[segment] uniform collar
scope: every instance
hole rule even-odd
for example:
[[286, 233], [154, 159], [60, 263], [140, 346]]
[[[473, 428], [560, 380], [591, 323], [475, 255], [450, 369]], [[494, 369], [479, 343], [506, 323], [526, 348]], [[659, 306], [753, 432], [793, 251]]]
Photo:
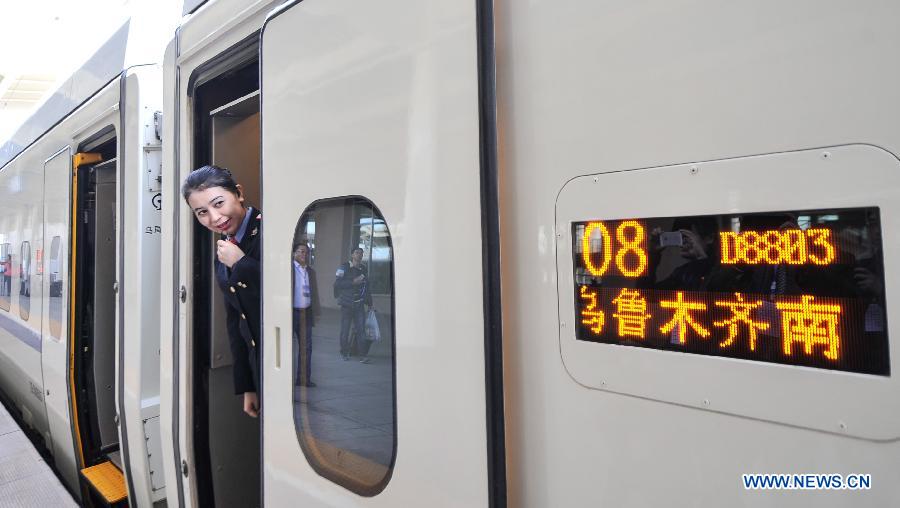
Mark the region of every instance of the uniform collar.
[[241, 243], [243, 239], [246, 232], [247, 227], [254, 211], [253, 207], [249, 207], [246, 211], [245, 216], [242, 222], [240, 227], [234, 236], [238, 243]]

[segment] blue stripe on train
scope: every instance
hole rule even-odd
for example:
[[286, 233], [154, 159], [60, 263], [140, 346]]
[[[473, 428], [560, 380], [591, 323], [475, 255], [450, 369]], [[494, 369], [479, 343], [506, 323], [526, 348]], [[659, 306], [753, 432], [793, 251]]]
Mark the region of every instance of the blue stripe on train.
[[4, 329], [36, 351], [41, 352], [42, 348], [41, 335], [22, 323], [18, 322], [4, 313], [0, 312], [0, 328]]

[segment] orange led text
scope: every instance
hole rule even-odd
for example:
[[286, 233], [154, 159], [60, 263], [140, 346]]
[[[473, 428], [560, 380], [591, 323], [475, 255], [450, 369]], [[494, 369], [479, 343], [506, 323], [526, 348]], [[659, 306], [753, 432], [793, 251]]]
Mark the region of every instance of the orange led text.
[[842, 310], [840, 305], [813, 303], [814, 297], [809, 295], [803, 295], [800, 302], [776, 302], [776, 307], [782, 311], [782, 327], [783, 351], [786, 356], [792, 356], [792, 346], [794, 342], [801, 342], [806, 355], [813, 355], [813, 346], [820, 345], [825, 346], [824, 356], [831, 360], [837, 360], [839, 356], [840, 344], [838, 333], [838, 316]]
[[[593, 276], [604, 276], [613, 260], [616, 267], [621, 275], [628, 277], [639, 277], [646, 273], [648, 265], [646, 242], [647, 236], [645, 227], [639, 222], [635, 220], [625, 220], [618, 224], [615, 230], [615, 237], [618, 248], [613, 253], [612, 238], [605, 223], [597, 221], [586, 223], [581, 240], [582, 258], [586, 269]], [[600, 236], [600, 243], [592, 245], [591, 236], [596, 230]], [[594, 254], [599, 254], [599, 259], [595, 259]]]
[[767, 330], [770, 324], [754, 321], [750, 316], [751, 311], [762, 305], [762, 300], [751, 303], [745, 302], [741, 293], [735, 293], [736, 301], [714, 301], [716, 306], [728, 308], [732, 313], [732, 318], [725, 320], [717, 321], [712, 324], [717, 327], [727, 327], [728, 331], [728, 336], [725, 341], [720, 343], [720, 347], [728, 347], [732, 345], [738, 335], [740, 325], [745, 324], [748, 330], [750, 350], [755, 351], [757, 336], [757, 330]]
[[685, 344], [688, 327], [692, 328], [697, 334], [703, 338], [709, 337], [710, 333], [708, 330], [694, 320], [689, 311], [699, 311], [706, 310], [707, 307], [705, 303], [684, 301], [683, 292], [678, 291], [676, 295], [676, 300], [670, 301], [664, 300], [660, 302], [660, 307], [668, 309], [674, 309], [675, 312], [671, 320], [661, 327], [660, 332], [668, 334], [677, 326], [678, 339], [680, 344]]
[[721, 256], [721, 264], [775, 264], [800, 265], [811, 263], [817, 265], [829, 265], [835, 260], [836, 252], [832, 239], [832, 231], [826, 228], [815, 228], [804, 231], [799, 229], [734, 232], [720, 232]]
[[647, 308], [647, 303], [637, 290], [622, 289], [619, 295], [612, 301], [616, 306], [616, 313], [612, 315], [618, 320], [618, 335], [621, 337], [630, 336], [645, 339], [645, 323], [651, 316], [646, 314]]
[[580, 286], [580, 296], [585, 305], [581, 311], [582, 324], [589, 327], [590, 331], [597, 335], [601, 335], [605, 321], [605, 315], [598, 305], [598, 297], [597, 292], [591, 290], [586, 286]]

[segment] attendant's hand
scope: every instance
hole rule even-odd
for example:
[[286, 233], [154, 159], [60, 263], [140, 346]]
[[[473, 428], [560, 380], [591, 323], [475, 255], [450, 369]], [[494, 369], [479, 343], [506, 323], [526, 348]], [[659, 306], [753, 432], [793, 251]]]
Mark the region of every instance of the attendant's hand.
[[353, 279], [353, 283], [357, 285], [362, 284], [365, 279], [365, 275], [361, 274]]
[[233, 268], [231, 267], [246, 255], [237, 245], [225, 240], [218, 240], [217, 243], [217, 252], [216, 252], [218, 260], [229, 268]]
[[703, 244], [702, 238], [691, 230], [681, 229], [680, 231], [683, 237], [683, 244], [681, 250], [682, 256], [691, 259], [704, 259], [708, 257]]
[[254, 418], [258, 417], [259, 411], [259, 402], [258, 397], [256, 392], [245, 392], [243, 400], [243, 409], [245, 413]]

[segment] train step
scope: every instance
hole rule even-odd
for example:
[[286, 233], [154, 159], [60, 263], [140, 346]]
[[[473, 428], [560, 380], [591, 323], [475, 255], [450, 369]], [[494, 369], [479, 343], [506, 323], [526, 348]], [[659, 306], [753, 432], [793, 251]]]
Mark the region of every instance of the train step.
[[127, 490], [123, 473], [112, 461], [107, 461], [81, 470], [81, 474], [87, 482], [91, 485], [92, 489], [98, 493], [107, 504], [114, 505], [126, 499], [127, 495]]

